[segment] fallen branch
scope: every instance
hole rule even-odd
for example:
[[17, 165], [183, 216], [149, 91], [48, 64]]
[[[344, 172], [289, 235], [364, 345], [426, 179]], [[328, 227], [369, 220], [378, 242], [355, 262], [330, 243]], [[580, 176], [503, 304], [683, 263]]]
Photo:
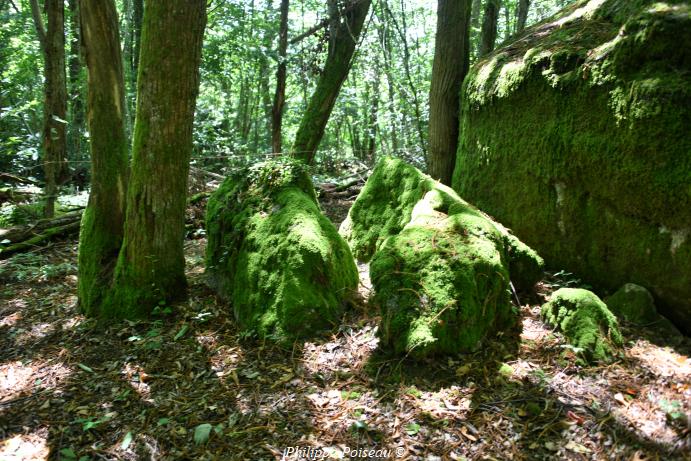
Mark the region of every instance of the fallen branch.
[[36, 181], [28, 178], [25, 178], [8, 173], [0, 172], [0, 180], [7, 183], [11, 183], [29, 185], [34, 185], [38, 186], [40, 184]]

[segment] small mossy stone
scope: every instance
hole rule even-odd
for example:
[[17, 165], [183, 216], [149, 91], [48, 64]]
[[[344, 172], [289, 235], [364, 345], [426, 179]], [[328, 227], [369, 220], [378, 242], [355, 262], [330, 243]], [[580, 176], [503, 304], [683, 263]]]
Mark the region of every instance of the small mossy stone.
[[609, 309], [620, 319], [635, 324], [645, 324], [658, 321], [660, 317], [656, 310], [653, 297], [649, 291], [644, 287], [631, 283], [627, 283], [614, 293], [613, 295], [606, 299], [606, 303]]
[[517, 289], [527, 292], [531, 291], [537, 282], [543, 277], [545, 264], [543, 258], [538, 255], [535, 251], [512, 234], [506, 233], [505, 238], [507, 247], [509, 263], [509, 271], [511, 275], [511, 280]]
[[550, 301], [542, 306], [541, 313], [546, 322], [560, 330], [568, 340], [570, 344], [576, 348], [588, 362], [607, 362], [613, 359], [616, 347], [621, 346], [623, 342], [616, 318], [601, 299], [589, 290], [574, 288], [561, 288], [552, 294]]
[[333, 225], [320, 211], [311, 181], [304, 165], [288, 158], [261, 163], [226, 180], [209, 199], [207, 210], [207, 236], [206, 270], [209, 284], [220, 296], [231, 303], [237, 320], [243, 330], [284, 342], [315, 335], [326, 329], [330, 329], [339, 321], [345, 306], [357, 287], [358, 273], [350, 250]]

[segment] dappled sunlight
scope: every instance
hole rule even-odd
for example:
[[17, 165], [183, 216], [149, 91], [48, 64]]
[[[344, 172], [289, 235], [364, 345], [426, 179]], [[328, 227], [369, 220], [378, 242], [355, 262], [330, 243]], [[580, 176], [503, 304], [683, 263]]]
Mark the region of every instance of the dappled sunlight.
[[37, 362], [31, 362], [25, 363], [18, 361], [0, 365], [0, 405], [5, 402], [9, 402], [14, 399], [33, 392], [38, 392], [53, 389], [66, 380], [68, 376], [72, 373], [71, 369], [63, 363]]
[[[638, 360], [651, 372], [662, 377], [673, 378], [688, 383], [691, 379], [691, 359], [687, 356], [679, 354], [670, 347], [663, 347], [657, 346], [644, 339], [638, 339], [628, 350], [628, 355]], [[691, 391], [688, 398], [691, 399]]]
[[120, 372], [123, 378], [140, 397], [144, 401], [151, 403], [154, 403], [151, 394], [149, 383], [152, 377], [147, 373], [142, 366], [134, 363], [126, 362]]
[[595, 13], [607, 0], [591, 0], [585, 4], [581, 7], [577, 8], [571, 13], [555, 21], [550, 24], [561, 26], [577, 19], [590, 19]]
[[19, 434], [5, 440], [0, 441], [0, 459], [4, 461], [34, 461], [47, 460], [50, 452], [47, 440], [47, 430], [42, 430], [26, 434]]

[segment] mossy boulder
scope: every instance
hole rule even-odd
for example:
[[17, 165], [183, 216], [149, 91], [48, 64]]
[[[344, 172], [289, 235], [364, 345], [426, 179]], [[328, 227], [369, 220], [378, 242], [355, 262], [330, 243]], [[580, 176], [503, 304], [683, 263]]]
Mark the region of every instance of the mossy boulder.
[[623, 341], [616, 318], [599, 297], [589, 290], [574, 288], [561, 288], [553, 293], [549, 302], [542, 306], [541, 313], [546, 322], [560, 330], [568, 340], [588, 362], [610, 362], [614, 356], [616, 348], [622, 345]]
[[255, 332], [264, 337], [268, 336], [281, 342], [314, 335], [323, 330], [332, 328], [339, 320], [358, 283], [358, 273], [350, 250], [333, 225], [320, 211], [312, 183], [304, 165], [288, 158], [258, 164], [227, 179], [209, 199], [207, 211], [207, 230], [206, 271], [210, 286], [224, 299], [231, 303], [236, 319], [243, 330]]
[[[448, 354], [474, 350], [489, 333], [503, 329], [516, 321], [516, 314], [510, 302], [509, 282], [513, 256], [517, 257], [516, 267], [541, 268], [542, 260], [504, 228], [479, 210], [463, 200], [451, 189], [433, 180], [399, 159], [383, 158], [375, 168], [341, 228], [354, 253], [364, 260], [371, 260], [370, 273], [375, 293], [370, 302], [381, 309], [382, 319], [379, 332], [383, 344], [397, 353], [405, 353], [417, 357], [435, 354]], [[531, 263], [518, 261], [532, 256], [536, 260]], [[541, 274], [532, 273], [524, 276], [526, 281]]]
[[525, 30], [515, 41], [479, 60], [470, 70], [462, 89], [459, 145], [453, 187], [462, 196], [499, 220], [555, 267], [569, 270], [600, 291], [615, 290], [628, 281], [646, 286], [654, 295], [659, 311], [691, 334], [691, 137], [687, 126], [691, 116], [691, 47], [679, 45], [691, 42], [691, 22], [688, 2], [676, 1], [659, 2], [640, 0], [577, 1], [552, 18]]
[[537, 253], [517, 238], [505, 227], [462, 199], [451, 189], [436, 181], [411, 165], [398, 158], [384, 157], [379, 161], [349, 212], [339, 231], [349, 244], [354, 256], [360, 261], [367, 263], [388, 238], [399, 234], [406, 225], [411, 222], [414, 208], [429, 191], [436, 190], [442, 202], [441, 209], [447, 210], [454, 204], [460, 204], [474, 209], [497, 228], [504, 240], [507, 263], [510, 267], [511, 279], [517, 287], [529, 291], [542, 276], [545, 262]]
[[607, 307], [620, 319], [635, 324], [645, 324], [658, 321], [660, 317], [656, 310], [653, 297], [645, 287], [631, 283], [627, 283], [605, 300]]

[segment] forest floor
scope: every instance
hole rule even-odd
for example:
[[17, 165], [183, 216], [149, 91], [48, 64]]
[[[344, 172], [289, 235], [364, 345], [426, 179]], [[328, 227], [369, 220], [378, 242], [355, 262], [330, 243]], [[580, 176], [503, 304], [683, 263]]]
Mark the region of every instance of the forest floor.
[[[238, 333], [229, 307], [218, 301], [204, 283], [204, 239], [185, 241], [190, 300], [174, 306], [160, 306], [153, 320], [100, 325], [80, 315], [76, 306], [76, 241], [60, 242], [45, 250], [16, 256], [0, 264], [0, 460], [50, 459], [55, 460], [264, 460], [281, 459], [288, 448], [322, 448], [334, 458], [422, 460], [592, 459], [647, 460], [691, 459], [688, 416], [691, 412], [691, 364], [689, 339], [667, 337], [658, 332], [622, 326], [627, 341], [619, 361], [607, 366], [581, 367], [561, 336], [541, 323], [538, 307], [552, 289], [574, 282], [554, 275], [545, 279], [531, 297], [521, 295], [521, 321], [515, 330], [491, 339], [476, 353], [422, 362], [386, 356], [377, 349], [377, 314], [369, 310], [365, 301], [346, 315], [336, 333], [282, 349]], [[324, 208], [338, 224], [353, 200], [341, 193], [338, 199], [324, 199]], [[366, 458], [360, 450], [388, 450]], [[365, 300], [369, 287], [364, 280], [360, 290]]]

